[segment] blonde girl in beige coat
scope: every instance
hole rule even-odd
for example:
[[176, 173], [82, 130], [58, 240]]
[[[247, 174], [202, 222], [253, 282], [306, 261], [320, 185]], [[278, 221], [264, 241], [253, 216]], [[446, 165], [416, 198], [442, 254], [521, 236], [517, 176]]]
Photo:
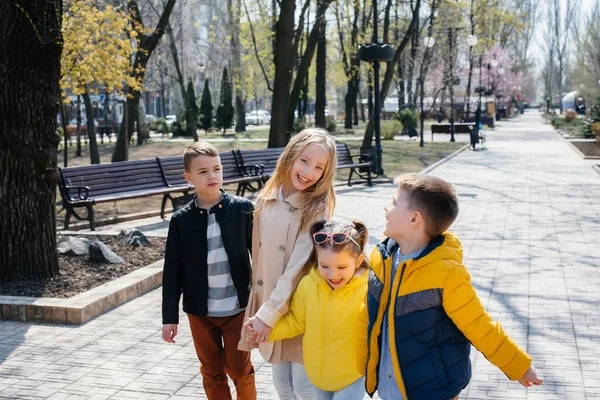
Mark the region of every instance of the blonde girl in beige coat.
[[[257, 332], [256, 342], [264, 359], [272, 364], [273, 380], [280, 399], [297, 399], [296, 395], [305, 400], [314, 399], [314, 388], [308, 379], [302, 363], [302, 337], [273, 342], [266, 341], [273, 326], [287, 312], [292, 294], [306, 272], [303, 268], [310, 255], [313, 245], [309, 230], [313, 222], [322, 219], [329, 219], [335, 207], [335, 194], [333, 188], [334, 173], [337, 161], [334, 141], [326, 130], [320, 129], [306, 129], [292, 138], [280, 157], [273, 175], [258, 195], [254, 215], [252, 250], [252, 288], [246, 312], [247, 321], [245, 327], [250, 327]], [[239, 348], [248, 351], [255, 346], [254, 340], [248, 341], [244, 328]]]

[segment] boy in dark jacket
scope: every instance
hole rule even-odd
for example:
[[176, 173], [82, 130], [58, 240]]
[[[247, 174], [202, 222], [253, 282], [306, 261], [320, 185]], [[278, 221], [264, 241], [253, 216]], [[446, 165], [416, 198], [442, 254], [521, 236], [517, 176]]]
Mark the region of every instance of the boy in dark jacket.
[[462, 262], [462, 246], [457, 237], [446, 231], [458, 216], [458, 200], [453, 186], [442, 179], [430, 175], [410, 174], [399, 178], [396, 182], [399, 186], [390, 204], [385, 207], [387, 224], [384, 233], [387, 238], [373, 250], [370, 262], [372, 267], [369, 277], [367, 300], [368, 318], [368, 356], [366, 370], [366, 390], [372, 396], [376, 389], [380, 398], [386, 400], [442, 400], [457, 399], [459, 394], [469, 383], [471, 376], [470, 350], [472, 345], [485, 355], [488, 360], [504, 372], [510, 380], [517, 380], [524, 386], [538, 385], [543, 382], [531, 365], [531, 357], [506, 334], [499, 323], [494, 322], [483, 307], [471, 283], [469, 274]]
[[183, 311], [187, 313], [195, 348], [200, 362], [204, 388], [208, 399], [215, 400], [232, 399], [228, 384], [227, 373], [236, 385], [237, 399], [242, 400], [254, 400], [257, 396], [254, 371], [249, 352], [237, 350], [251, 283], [251, 269], [250, 258], [253, 205], [249, 200], [229, 195], [221, 189], [223, 177], [222, 166], [217, 148], [207, 143], [199, 142], [191, 145], [184, 151], [185, 179], [196, 188], [194, 200], [175, 213], [171, 218], [167, 240], [163, 279], [162, 317], [163, 321], [162, 337], [165, 342], [173, 343], [178, 329], [180, 296], [183, 291]]

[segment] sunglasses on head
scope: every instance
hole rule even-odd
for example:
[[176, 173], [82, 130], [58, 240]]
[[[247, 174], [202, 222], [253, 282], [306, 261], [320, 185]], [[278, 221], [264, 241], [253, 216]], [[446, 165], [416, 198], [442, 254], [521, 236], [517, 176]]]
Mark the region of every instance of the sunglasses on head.
[[313, 239], [316, 244], [324, 244], [327, 240], [331, 239], [332, 243], [339, 245], [344, 244], [349, 241], [353, 242], [360, 250], [361, 246], [349, 234], [341, 232], [335, 232], [330, 234], [323, 232], [318, 232], [313, 234]]

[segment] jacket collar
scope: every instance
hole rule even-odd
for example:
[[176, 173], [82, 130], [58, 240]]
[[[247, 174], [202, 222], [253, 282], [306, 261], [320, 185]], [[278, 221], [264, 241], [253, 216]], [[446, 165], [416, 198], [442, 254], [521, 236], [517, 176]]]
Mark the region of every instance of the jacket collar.
[[[362, 268], [357, 270], [357, 272], [343, 288], [337, 289], [338, 292], [348, 290], [352, 290], [361, 285], [367, 283], [368, 277], [368, 270]], [[332, 291], [334, 290], [326, 281], [321, 275], [316, 267], [317, 266], [312, 265], [308, 275], [318, 284], [321, 289], [328, 291]]]
[[[434, 238], [433, 238], [425, 248], [417, 257], [413, 259], [413, 263], [426, 264], [434, 260], [442, 258], [445, 259], [456, 259], [462, 262], [462, 247], [460, 242], [456, 236], [449, 232], [445, 232], [445, 233]], [[390, 238], [386, 238], [384, 241], [377, 245], [377, 247], [382, 256], [383, 260], [390, 258], [399, 247], [397, 242]]]
[[283, 198], [282, 188], [280, 188], [276, 193], [272, 193], [268, 196], [265, 196], [264, 200], [281, 200], [288, 203], [296, 208], [300, 208], [301, 202], [302, 192], [298, 191], [295, 192], [286, 198]]
[[[230, 195], [222, 189], [220, 189], [222, 196], [221, 200], [216, 204], [208, 211], [213, 212], [228, 206], [231, 203], [232, 199], [231, 195]], [[197, 194], [194, 195], [194, 200], [190, 203], [190, 207], [193, 209], [198, 210], [205, 210], [197, 206]]]

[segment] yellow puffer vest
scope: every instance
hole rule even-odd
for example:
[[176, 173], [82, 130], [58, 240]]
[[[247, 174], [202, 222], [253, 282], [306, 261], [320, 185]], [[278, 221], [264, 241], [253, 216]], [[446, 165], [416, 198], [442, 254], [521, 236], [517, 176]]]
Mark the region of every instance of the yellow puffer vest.
[[[269, 340], [274, 341], [296, 336], [304, 333], [303, 344], [303, 357], [307, 374], [311, 382], [320, 389], [327, 391], [337, 391], [349, 385], [361, 377], [366, 361], [367, 346], [366, 339], [366, 315], [359, 319], [359, 313], [366, 296], [367, 289], [368, 271], [364, 271], [358, 276], [353, 277], [345, 287], [333, 290], [316, 269], [312, 267], [310, 273], [302, 279], [292, 298], [289, 310], [277, 323], [271, 333]], [[357, 337], [356, 332], [365, 332], [361, 337]]]

